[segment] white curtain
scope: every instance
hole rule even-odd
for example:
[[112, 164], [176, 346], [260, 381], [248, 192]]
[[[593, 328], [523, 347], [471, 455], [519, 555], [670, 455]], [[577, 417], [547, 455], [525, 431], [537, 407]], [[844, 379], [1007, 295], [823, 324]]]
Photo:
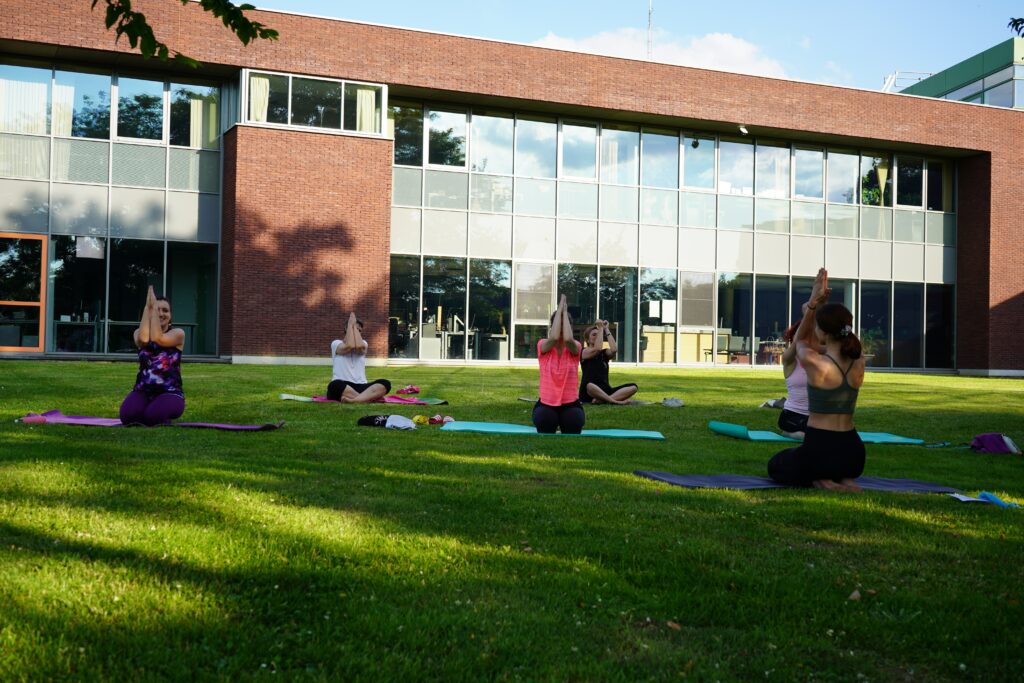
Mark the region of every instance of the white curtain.
[[356, 130], [362, 132], [369, 132], [374, 133], [379, 132], [379, 117], [376, 107], [376, 95], [377, 89], [369, 87], [357, 87], [356, 114]]
[[46, 111], [47, 105], [48, 83], [42, 83], [0, 79], [0, 128], [10, 132], [46, 135], [47, 131]]
[[266, 122], [267, 118], [269, 103], [270, 85], [270, 81], [269, 77], [256, 74], [251, 74], [249, 84], [249, 98], [250, 102], [249, 115], [249, 120], [253, 122]]
[[48, 139], [35, 137], [4, 135], [4, 142], [0, 156], [0, 175], [18, 178], [48, 179], [48, 162], [49, 152]]

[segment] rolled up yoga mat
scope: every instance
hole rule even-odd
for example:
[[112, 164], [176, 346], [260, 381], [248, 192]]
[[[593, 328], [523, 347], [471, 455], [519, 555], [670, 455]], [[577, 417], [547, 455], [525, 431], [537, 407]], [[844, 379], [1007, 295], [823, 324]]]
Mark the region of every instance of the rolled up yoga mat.
[[[718, 434], [744, 440], [763, 442], [773, 442], [800, 443], [800, 441], [774, 432], [762, 430], [751, 430], [742, 425], [715, 421], [711, 421], [708, 426], [710, 430]], [[861, 432], [859, 434], [863, 443], [898, 445], [923, 445], [925, 440], [878, 432]]]
[[531, 425], [524, 425], [501, 423], [455, 421], [443, 425], [441, 431], [458, 432], [472, 432], [492, 434], [532, 435], [549, 436], [623, 438], [664, 440], [665, 438], [660, 432], [654, 431], [618, 429], [584, 430], [578, 435], [557, 433], [553, 434], [541, 434]]
[[[124, 427], [120, 419], [88, 416], [75, 416], [65, 415], [59, 410], [52, 410], [40, 414], [30, 413], [20, 419], [20, 422], [28, 424], [61, 424], [85, 426], [110, 427]], [[229, 431], [267, 431], [279, 429], [284, 425], [284, 420], [276, 423], [269, 423], [254, 425], [248, 425], [194, 422], [173, 422], [156, 426], [184, 427], [189, 428], [205, 428]]]
[[[449, 403], [443, 399], [424, 397], [410, 397], [394, 395], [388, 395], [376, 402], [381, 403], [419, 405], [446, 405]], [[287, 393], [280, 393], [279, 398], [283, 400], [288, 400], [304, 402], [339, 403], [339, 401], [334, 401], [323, 396], [315, 396], [311, 397], [291, 394]]]
[[[634, 474], [643, 477], [686, 488], [709, 488], [743, 490], [778, 488], [793, 488], [765, 477], [730, 474], [704, 475], [678, 475], [661, 472], [636, 470]], [[930, 493], [958, 493], [959, 489], [939, 484], [908, 479], [872, 477], [860, 477], [854, 481], [864, 490], [897, 493], [913, 493], [917, 494]]]

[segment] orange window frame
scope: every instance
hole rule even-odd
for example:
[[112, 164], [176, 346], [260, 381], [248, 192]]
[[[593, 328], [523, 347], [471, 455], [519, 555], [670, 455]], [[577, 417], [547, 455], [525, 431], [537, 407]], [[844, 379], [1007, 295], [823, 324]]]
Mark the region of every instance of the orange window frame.
[[39, 240], [42, 246], [40, 264], [40, 295], [38, 301], [24, 301], [0, 300], [0, 305], [21, 306], [33, 306], [39, 308], [39, 344], [34, 347], [22, 347], [0, 346], [0, 352], [11, 351], [34, 352], [42, 352], [45, 347], [45, 314], [44, 305], [47, 295], [47, 287], [46, 266], [48, 251], [48, 237], [44, 235], [33, 235], [29, 234], [0, 232], [0, 238]]

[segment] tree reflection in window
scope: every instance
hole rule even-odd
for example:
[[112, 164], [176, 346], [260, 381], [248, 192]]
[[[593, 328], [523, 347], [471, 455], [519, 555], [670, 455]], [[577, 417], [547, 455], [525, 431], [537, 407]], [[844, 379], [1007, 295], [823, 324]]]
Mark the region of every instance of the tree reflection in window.
[[427, 116], [429, 123], [428, 162], [433, 165], [456, 166], [464, 167], [466, 163], [465, 154], [466, 130], [466, 117], [464, 113], [458, 112], [431, 111]]

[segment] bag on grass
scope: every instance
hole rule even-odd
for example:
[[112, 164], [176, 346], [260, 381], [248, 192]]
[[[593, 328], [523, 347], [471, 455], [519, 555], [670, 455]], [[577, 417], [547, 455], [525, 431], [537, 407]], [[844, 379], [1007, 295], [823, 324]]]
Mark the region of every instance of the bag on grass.
[[406, 417], [399, 415], [368, 415], [358, 419], [356, 423], [360, 426], [366, 426], [408, 430], [416, 427], [413, 421]]
[[996, 453], [1003, 454], [1008, 453], [1017, 454], [1021, 454], [1021, 450], [1010, 437], [999, 433], [986, 433], [975, 436], [970, 444], [970, 448], [976, 452], [985, 453]]

